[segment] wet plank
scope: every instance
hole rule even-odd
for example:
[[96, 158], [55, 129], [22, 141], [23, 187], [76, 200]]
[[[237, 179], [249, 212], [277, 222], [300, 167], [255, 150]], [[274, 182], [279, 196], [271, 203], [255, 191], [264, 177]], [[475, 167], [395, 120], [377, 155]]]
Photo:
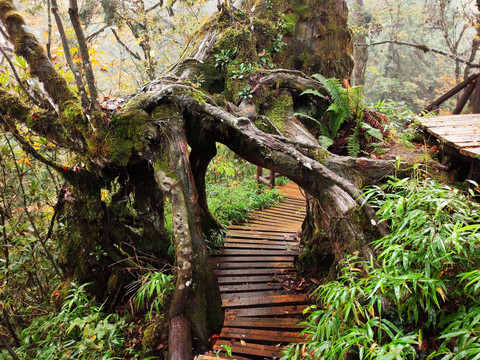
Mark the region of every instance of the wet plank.
[[280, 304], [296, 303], [307, 302], [308, 298], [306, 294], [277, 295], [271, 295], [267, 293], [263, 296], [259, 294], [258, 296], [254, 297], [246, 293], [232, 299], [226, 299], [222, 300], [222, 306], [230, 308], [231, 307], [237, 307], [257, 305]]
[[212, 266], [215, 269], [234, 269], [245, 268], [249, 269], [254, 268], [293, 268], [295, 263], [291, 262], [248, 262], [226, 263], [213, 263]]
[[220, 285], [220, 290], [222, 293], [235, 292], [249, 291], [268, 290], [276, 290], [284, 288], [281, 283], [273, 281], [274, 280], [270, 279], [265, 282], [259, 283], [243, 283], [239, 285]]
[[286, 318], [272, 317], [274, 318], [254, 317], [234, 317], [232, 318], [226, 318], [224, 322], [224, 326], [231, 327], [243, 327], [266, 328], [278, 328], [291, 329], [296, 328], [301, 329], [305, 327], [305, 325], [299, 325], [299, 323], [305, 319], [297, 317]]
[[308, 305], [288, 305], [286, 306], [271, 306], [250, 308], [236, 309], [227, 309], [225, 315], [227, 317], [239, 317], [237, 316], [246, 317], [271, 316], [288, 315], [301, 315], [308, 307]]
[[226, 345], [230, 347], [233, 353], [247, 354], [250, 355], [271, 357], [280, 357], [284, 354], [282, 352], [283, 348], [275, 345], [253, 344], [243, 345], [239, 342], [233, 342], [226, 340], [220, 340], [215, 343], [214, 348], [216, 350], [222, 349], [222, 345]]
[[242, 339], [248, 343], [250, 341], [266, 341], [271, 342], [282, 343], [299, 342], [306, 339], [306, 336], [302, 335], [298, 332], [275, 330], [254, 329], [242, 328], [236, 328], [224, 327], [221, 332], [219, 336], [220, 338], [233, 339]]
[[434, 117], [429, 117], [421, 118], [420, 120], [422, 127], [435, 137], [456, 149], [463, 155], [473, 158], [480, 154], [480, 146], [471, 143], [480, 143], [480, 114], [465, 114], [463, 115], [450, 115]]

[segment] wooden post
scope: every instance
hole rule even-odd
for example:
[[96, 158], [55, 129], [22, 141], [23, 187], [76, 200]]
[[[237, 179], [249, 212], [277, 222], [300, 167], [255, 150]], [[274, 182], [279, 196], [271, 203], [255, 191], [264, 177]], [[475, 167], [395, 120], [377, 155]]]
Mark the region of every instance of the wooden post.
[[453, 112], [453, 114], [460, 114], [474, 90], [475, 89], [475, 85], [477, 82], [476, 80], [475, 83], [470, 83], [467, 87], [464, 93], [460, 99], [459, 100]]
[[480, 76], [480, 72], [472, 75], [465, 80], [460, 83], [443, 95], [425, 107], [422, 113], [427, 112], [429, 112], [439, 107], [439, 105], [466, 87]]
[[275, 182], [276, 174], [272, 169], [270, 172], [270, 179], [269, 183], [270, 189], [276, 188], [275, 187]]
[[473, 104], [473, 113], [480, 113], [480, 81], [478, 77], [475, 81], [474, 101]]
[[256, 167], [256, 172], [255, 177], [257, 182], [259, 183], [261, 182], [261, 178], [263, 174], [263, 168], [259, 166]]

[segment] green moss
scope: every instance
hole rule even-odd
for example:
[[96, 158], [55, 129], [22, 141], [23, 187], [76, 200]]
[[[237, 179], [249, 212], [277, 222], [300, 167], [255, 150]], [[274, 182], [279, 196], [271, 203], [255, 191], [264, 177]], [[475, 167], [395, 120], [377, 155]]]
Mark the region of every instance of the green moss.
[[278, 129], [283, 132], [284, 128], [284, 123], [287, 116], [293, 112], [293, 101], [291, 96], [287, 94], [282, 94], [277, 96], [272, 105], [266, 112], [265, 115], [272, 122], [273, 122]]
[[226, 30], [221, 37], [217, 42], [214, 48], [214, 53], [218, 53], [222, 50], [236, 50], [237, 56], [243, 56], [252, 48], [251, 43], [251, 33], [248, 28], [244, 27], [237, 29], [231, 27]]
[[291, 8], [294, 13], [300, 16], [300, 18], [311, 16], [311, 12], [314, 11], [305, 0], [292, 0], [291, 3]]
[[133, 151], [141, 151], [145, 146], [147, 140], [144, 135], [147, 127], [147, 123], [150, 117], [145, 111], [135, 107], [130, 104], [122, 114], [119, 114], [113, 117], [111, 122], [112, 124], [113, 130], [106, 134], [106, 141], [107, 151], [111, 160], [118, 164], [123, 166], [127, 164]]
[[274, 25], [271, 21], [263, 19], [254, 18], [253, 23], [256, 44], [255, 49], [259, 52], [264, 50], [271, 51], [271, 44], [277, 34], [277, 30], [276, 30]]
[[18, 119], [27, 119], [30, 113], [30, 109], [22, 103], [18, 96], [3, 90], [0, 90], [0, 114], [5, 115]]
[[283, 31], [285, 35], [294, 35], [295, 33], [296, 27], [298, 20], [298, 15], [294, 13], [290, 13], [283, 16], [284, 25], [283, 27]]
[[310, 156], [315, 159], [315, 160], [321, 164], [325, 165], [326, 163], [330, 157], [330, 156], [329, 152], [325, 149], [317, 149], [313, 150], [314, 149], [310, 150]]
[[167, 338], [168, 328], [168, 324], [163, 315], [160, 315], [158, 319], [156, 319], [154, 323], [148, 326], [144, 332], [143, 337], [142, 344], [144, 351], [151, 351], [155, 350], [157, 346], [162, 340]]
[[168, 156], [163, 152], [161, 157], [157, 158], [157, 159], [154, 165], [154, 171], [157, 172], [161, 170], [162, 171], [170, 178], [174, 180], [176, 179], [176, 175], [175, 174], [172, 170], [170, 166], [170, 162]]

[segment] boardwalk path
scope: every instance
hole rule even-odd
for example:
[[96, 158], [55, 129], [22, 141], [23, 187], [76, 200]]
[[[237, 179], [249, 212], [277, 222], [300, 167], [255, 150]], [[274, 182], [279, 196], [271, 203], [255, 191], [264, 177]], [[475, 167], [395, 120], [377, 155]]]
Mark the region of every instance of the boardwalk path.
[[[298, 234], [305, 215], [305, 200], [294, 182], [277, 188], [285, 195], [285, 201], [276, 206], [259, 211], [253, 211], [247, 225], [229, 225], [225, 248], [217, 255], [212, 258], [212, 265], [218, 277], [222, 299], [222, 304], [225, 310], [225, 322], [218, 340], [214, 346], [214, 350], [225, 349], [227, 345], [232, 351], [235, 359], [269, 359], [281, 357], [284, 346], [291, 342], [300, 342], [299, 333], [302, 329], [295, 325], [302, 320], [302, 312], [307, 306], [307, 295], [286, 289], [285, 282], [294, 270], [294, 262], [299, 250]], [[213, 356], [201, 355], [197, 359], [219, 359]]]
[[420, 122], [425, 129], [434, 136], [448, 145], [458, 150], [460, 154], [472, 158], [480, 157], [480, 114], [468, 114], [464, 115], [450, 115], [433, 117], [435, 116], [420, 118]]

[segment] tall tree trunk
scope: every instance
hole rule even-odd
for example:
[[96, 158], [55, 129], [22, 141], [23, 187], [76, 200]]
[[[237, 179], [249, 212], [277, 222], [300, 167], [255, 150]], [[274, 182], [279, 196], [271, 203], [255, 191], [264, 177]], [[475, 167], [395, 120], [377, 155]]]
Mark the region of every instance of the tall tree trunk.
[[[365, 8], [363, 0], [356, 0], [353, 6], [353, 12], [352, 16], [354, 24], [358, 30], [355, 39], [355, 43], [359, 43], [363, 44], [367, 42], [367, 36], [369, 29], [369, 18], [370, 16]], [[353, 81], [354, 86], [364, 85], [365, 81], [365, 76], [368, 59], [368, 47], [363, 47], [355, 46], [353, 54], [354, 58]]]

